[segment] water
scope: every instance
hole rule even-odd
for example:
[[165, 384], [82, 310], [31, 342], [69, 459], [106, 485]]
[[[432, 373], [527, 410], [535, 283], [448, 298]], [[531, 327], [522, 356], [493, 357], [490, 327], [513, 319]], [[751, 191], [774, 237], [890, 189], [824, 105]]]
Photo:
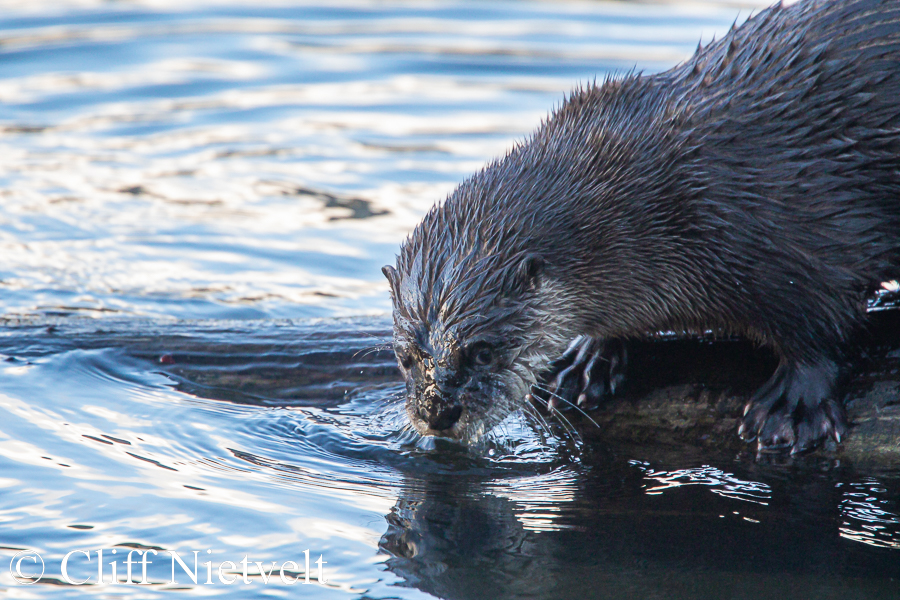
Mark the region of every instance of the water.
[[[316, 598], [900, 598], [900, 475], [891, 465], [863, 469], [820, 456], [784, 464], [757, 462], [748, 454], [686, 446], [620, 445], [543, 430], [515, 416], [477, 452], [416, 437], [406, 426], [393, 359], [383, 346], [389, 330], [387, 289], [379, 270], [423, 213], [469, 173], [528, 133], [573, 84], [632, 68], [661, 70], [687, 57], [699, 39], [709, 40], [753, 7], [734, 4], [371, 2], [310, 3], [74, 0], [69, 2], [0, 3], [0, 289], [0, 584], [9, 597], [212, 595], [225, 598], [301, 595]], [[6, 564], [24, 549], [40, 553], [46, 572], [37, 585], [18, 584]], [[110, 585], [113, 561], [123, 582], [130, 550], [148, 551], [147, 585]], [[174, 550], [192, 570], [197, 551], [197, 583], [166, 553]], [[132, 552], [132, 582], [143, 580], [140, 554]], [[101, 549], [104, 586], [95, 586]]]

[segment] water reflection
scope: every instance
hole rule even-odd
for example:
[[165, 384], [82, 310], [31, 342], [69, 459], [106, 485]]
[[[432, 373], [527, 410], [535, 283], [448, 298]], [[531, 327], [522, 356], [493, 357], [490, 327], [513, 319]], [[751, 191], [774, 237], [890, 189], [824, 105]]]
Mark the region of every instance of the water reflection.
[[653, 482], [646, 487], [646, 494], [651, 495], [659, 495], [666, 491], [687, 486], [706, 486], [710, 492], [727, 498], [766, 505], [771, 497], [771, 488], [764, 483], [742, 480], [715, 467], [707, 465], [695, 468], [681, 469], [673, 471], [656, 471], [646, 462], [633, 461], [631, 463], [645, 472], [645, 477]]
[[845, 519], [840, 526], [840, 535], [847, 539], [882, 548], [900, 549], [900, 515], [887, 509], [892, 507], [896, 511], [898, 494], [889, 492], [887, 484], [874, 478], [867, 478], [858, 482], [850, 482], [846, 485], [838, 484], [843, 496], [840, 505], [841, 516]]
[[524, 529], [532, 531], [550, 531], [568, 528], [571, 524], [558, 523], [557, 518], [564, 510], [566, 504], [574, 501], [578, 493], [578, 472], [563, 467], [550, 473], [497, 481], [486, 486], [485, 492], [495, 496], [509, 500], [512, 504], [513, 513]]
[[[651, 597], [663, 589], [667, 598], [719, 597], [723, 589], [738, 589], [738, 598], [779, 597], [786, 585], [821, 598], [891, 597], [897, 564], [891, 553], [873, 555], [842, 544], [841, 539], [821, 525], [834, 517], [811, 521], [797, 518], [796, 510], [783, 503], [794, 495], [810, 500], [799, 485], [771, 493], [776, 500], [772, 507], [737, 499], [692, 486], [681, 490], [682, 498], [661, 505], [631, 482], [624, 464], [605, 464], [600, 473], [577, 469], [574, 480], [554, 472], [544, 477], [546, 495], [537, 495], [533, 513], [551, 515], [545, 520], [522, 519], [522, 509], [532, 498], [510, 498], [493, 493], [499, 487], [514, 489], [530, 478], [499, 480], [469, 472], [409, 474], [396, 503], [386, 518], [389, 525], [378, 546], [390, 556], [385, 565], [409, 586], [439, 598], [603, 597], [614, 598]], [[852, 573], [869, 573], [866, 580], [853, 579]]]

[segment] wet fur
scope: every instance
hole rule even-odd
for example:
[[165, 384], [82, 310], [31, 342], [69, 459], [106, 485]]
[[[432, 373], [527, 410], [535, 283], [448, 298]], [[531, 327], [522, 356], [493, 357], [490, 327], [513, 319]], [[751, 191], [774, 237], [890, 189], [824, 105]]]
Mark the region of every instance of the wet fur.
[[[496, 344], [498, 357], [490, 376], [505, 383], [488, 389], [488, 401], [465, 409], [470, 421], [491, 420], [524, 400], [518, 395], [578, 334], [604, 338], [631, 337], [661, 330], [690, 331], [714, 330], [745, 335], [773, 348], [794, 373], [819, 372], [802, 366], [840, 364], [847, 338], [864, 323], [866, 295], [881, 282], [898, 276], [900, 261], [900, 2], [853, 1], [809, 2], [769, 8], [670, 71], [654, 75], [633, 74], [577, 89], [529, 138], [467, 180], [428, 213], [401, 248], [396, 271], [386, 268], [394, 300], [395, 344], [412, 347], [420, 364], [406, 371], [412, 422], [424, 387], [442, 377], [453, 385], [437, 385], [448, 404], [464, 381], [485, 380], [486, 373], [466, 368], [461, 357], [474, 340]], [[806, 388], [800, 382], [792, 393], [802, 396]]]

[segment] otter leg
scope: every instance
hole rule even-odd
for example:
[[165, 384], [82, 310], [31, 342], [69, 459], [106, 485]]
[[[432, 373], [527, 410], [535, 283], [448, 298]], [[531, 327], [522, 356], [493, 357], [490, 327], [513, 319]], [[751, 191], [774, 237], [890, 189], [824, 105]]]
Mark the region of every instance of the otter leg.
[[560, 401], [576, 402], [580, 406], [596, 403], [607, 393], [612, 394], [624, 379], [624, 372], [627, 360], [627, 356], [624, 344], [621, 340], [601, 340], [585, 336], [574, 339], [560, 358], [552, 362], [544, 380], [548, 382], [547, 388], [542, 391], [549, 395], [548, 408], [558, 408]]
[[738, 434], [746, 441], [757, 440], [759, 452], [791, 448], [791, 453], [796, 454], [814, 447], [829, 437], [839, 442], [848, 429], [846, 415], [842, 404], [834, 398], [838, 369], [834, 362], [826, 360], [811, 365], [794, 363], [784, 359], [768, 382], [761, 387], [748, 402]]

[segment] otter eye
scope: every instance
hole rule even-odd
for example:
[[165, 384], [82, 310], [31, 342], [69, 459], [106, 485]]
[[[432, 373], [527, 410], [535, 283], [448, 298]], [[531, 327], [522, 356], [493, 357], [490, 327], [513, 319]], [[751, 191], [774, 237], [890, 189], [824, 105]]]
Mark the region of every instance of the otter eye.
[[492, 347], [486, 343], [479, 343], [470, 350], [470, 355], [473, 362], [478, 365], [482, 366], [486, 366], [492, 363], [494, 358], [494, 353]]

